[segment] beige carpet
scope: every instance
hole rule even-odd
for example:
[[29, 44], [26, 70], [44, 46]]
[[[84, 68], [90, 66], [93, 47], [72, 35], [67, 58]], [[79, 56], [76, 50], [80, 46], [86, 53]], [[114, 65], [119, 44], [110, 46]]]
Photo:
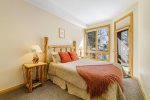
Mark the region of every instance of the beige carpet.
[[[49, 81], [47, 82], [42, 86], [44, 87], [39, 87], [32, 91], [34, 92], [30, 93], [27, 93], [27, 89], [25, 88], [21, 88], [14, 91], [10, 92], [6, 94], [0, 95], [0, 100], [83, 100], [75, 96], [68, 94], [67, 91], [61, 89], [57, 86], [55, 85], [50, 81]], [[126, 78], [128, 79], [124, 79], [124, 83], [125, 89], [124, 93], [125, 93], [126, 100], [144, 100], [144, 99], [141, 92], [140, 88], [137, 81], [134, 79]]]

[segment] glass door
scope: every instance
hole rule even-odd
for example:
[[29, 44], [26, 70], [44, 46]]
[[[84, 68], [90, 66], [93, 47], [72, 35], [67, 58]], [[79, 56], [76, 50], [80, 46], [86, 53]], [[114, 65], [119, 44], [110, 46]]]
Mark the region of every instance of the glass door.
[[119, 19], [114, 22], [114, 62], [117, 63], [121, 64], [124, 69], [125, 69], [127, 73], [128, 72], [130, 76], [133, 76], [133, 33], [134, 35], [133, 30], [133, 12], [132, 12], [128, 14]]
[[121, 64], [125, 71], [128, 72], [129, 75], [129, 49], [128, 45], [129, 47], [128, 43], [129, 45], [128, 40], [129, 40], [128, 37], [128, 29], [125, 30], [117, 32], [117, 63]]

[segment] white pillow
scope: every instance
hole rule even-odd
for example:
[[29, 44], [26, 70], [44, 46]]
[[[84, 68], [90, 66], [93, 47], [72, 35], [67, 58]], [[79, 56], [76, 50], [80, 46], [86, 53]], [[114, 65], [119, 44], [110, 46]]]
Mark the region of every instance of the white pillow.
[[118, 63], [113, 64], [118, 67], [123, 73], [124, 78], [125, 77], [128, 76], [128, 75], [121, 65]]
[[51, 52], [53, 62], [56, 63], [60, 63], [61, 61], [61, 59], [58, 53], [59, 52]]

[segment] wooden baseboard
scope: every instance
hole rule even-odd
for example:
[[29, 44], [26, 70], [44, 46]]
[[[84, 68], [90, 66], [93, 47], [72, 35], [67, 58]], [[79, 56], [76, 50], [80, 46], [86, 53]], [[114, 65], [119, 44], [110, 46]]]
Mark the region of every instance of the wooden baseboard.
[[142, 85], [139, 78], [135, 77], [132, 77], [137, 80], [141, 90], [142, 94], [144, 98], [144, 100], [147, 100], [147, 97], [145, 93]]
[[0, 90], [0, 94], [2, 94], [15, 90], [24, 86], [24, 82], [23, 84], [20, 84], [6, 89]]

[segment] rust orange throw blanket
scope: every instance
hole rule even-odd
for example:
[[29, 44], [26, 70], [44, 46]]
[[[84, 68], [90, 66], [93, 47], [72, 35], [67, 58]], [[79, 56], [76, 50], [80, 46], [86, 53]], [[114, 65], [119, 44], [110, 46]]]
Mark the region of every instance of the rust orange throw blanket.
[[91, 98], [95, 97], [100, 96], [107, 91], [110, 84], [117, 82], [119, 84], [123, 91], [122, 77], [123, 77], [122, 71], [114, 65], [112, 64], [106, 64], [104, 65], [91, 65], [77, 66], [77, 71], [82, 78], [86, 81], [87, 87], [87, 92], [90, 93]]

